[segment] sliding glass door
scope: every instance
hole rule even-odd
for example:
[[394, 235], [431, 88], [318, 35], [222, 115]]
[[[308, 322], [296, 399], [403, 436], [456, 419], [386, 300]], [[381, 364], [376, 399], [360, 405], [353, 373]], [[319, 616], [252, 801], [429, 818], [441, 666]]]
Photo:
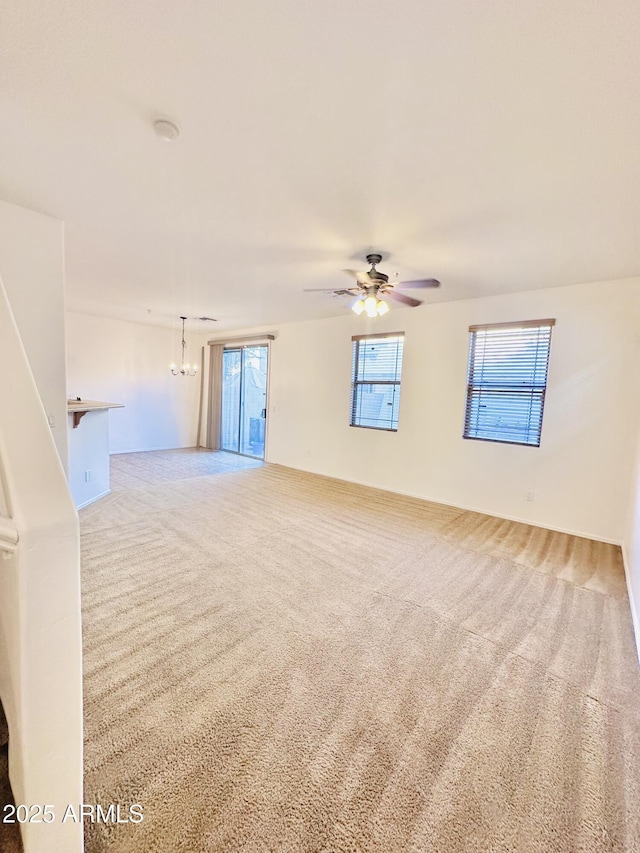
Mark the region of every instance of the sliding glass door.
[[268, 345], [236, 347], [224, 350], [221, 417], [221, 449], [263, 459], [264, 455], [267, 397]]

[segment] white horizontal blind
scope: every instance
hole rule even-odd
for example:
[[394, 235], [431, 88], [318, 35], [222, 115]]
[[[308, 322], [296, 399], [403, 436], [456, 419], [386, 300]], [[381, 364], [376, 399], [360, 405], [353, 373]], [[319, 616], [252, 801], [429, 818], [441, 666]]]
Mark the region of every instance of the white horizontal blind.
[[540, 442], [552, 329], [555, 319], [470, 327], [469, 359], [467, 397], [463, 436], [467, 438], [539, 446]]
[[394, 333], [389, 335], [357, 336], [353, 338], [351, 402], [351, 426], [365, 427], [396, 431], [398, 424], [404, 333]]

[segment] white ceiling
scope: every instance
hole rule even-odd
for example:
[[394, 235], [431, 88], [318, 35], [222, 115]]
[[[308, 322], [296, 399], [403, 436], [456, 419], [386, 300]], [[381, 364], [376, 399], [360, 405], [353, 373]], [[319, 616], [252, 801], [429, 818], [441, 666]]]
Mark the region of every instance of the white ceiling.
[[[3, 0], [0, 27], [0, 197], [66, 221], [68, 304], [74, 310], [163, 324], [183, 313], [217, 317], [216, 330], [337, 314], [349, 308], [346, 300], [302, 292], [304, 288], [346, 286], [343, 267], [365, 268], [365, 250], [381, 250], [390, 257], [381, 270], [404, 277], [437, 277], [443, 286], [427, 300], [449, 299], [640, 275], [640, 7], [635, 0], [421, 0], [325, 0], [322, 4], [292, 0], [56, 0]], [[168, 145], [153, 135], [152, 120], [161, 115], [174, 119], [183, 130], [179, 141]]]

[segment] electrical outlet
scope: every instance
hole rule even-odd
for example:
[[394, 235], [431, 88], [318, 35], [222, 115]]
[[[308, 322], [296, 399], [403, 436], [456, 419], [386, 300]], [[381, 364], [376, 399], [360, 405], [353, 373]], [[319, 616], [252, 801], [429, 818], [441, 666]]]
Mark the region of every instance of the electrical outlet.
[[91, 471], [89, 470], [85, 470], [84, 475], [85, 482], [90, 482], [91, 478]]
[[525, 500], [528, 501], [533, 501], [534, 499], [534, 491], [530, 490], [525, 493]]

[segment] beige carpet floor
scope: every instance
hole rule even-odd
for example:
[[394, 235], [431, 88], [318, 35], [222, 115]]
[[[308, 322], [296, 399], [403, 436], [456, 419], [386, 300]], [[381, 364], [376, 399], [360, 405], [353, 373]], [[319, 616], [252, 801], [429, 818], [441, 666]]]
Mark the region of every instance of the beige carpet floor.
[[[113, 458], [113, 494], [82, 511], [85, 726], [85, 802], [143, 804], [142, 824], [86, 824], [88, 853], [196, 853], [200, 851], [316, 853], [459, 853], [560, 853], [640, 850], [640, 681], [619, 548], [268, 465], [235, 471], [226, 453], [200, 477], [196, 469], [212, 465], [212, 455], [194, 452], [171, 455], [164, 480], [152, 453]], [[186, 478], [174, 476], [182, 455]]]

